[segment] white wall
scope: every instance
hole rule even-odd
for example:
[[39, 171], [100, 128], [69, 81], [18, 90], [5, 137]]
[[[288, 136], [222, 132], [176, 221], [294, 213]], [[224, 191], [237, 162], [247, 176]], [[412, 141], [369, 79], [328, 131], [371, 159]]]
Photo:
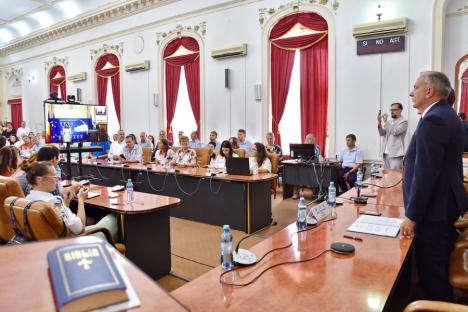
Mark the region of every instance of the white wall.
[[[42, 101], [47, 95], [46, 77], [43, 63], [55, 57], [68, 57], [69, 63], [66, 73], [74, 74], [84, 71], [88, 72], [88, 80], [81, 82], [67, 82], [68, 94], [75, 94], [77, 87], [83, 89], [83, 102], [96, 101], [90, 54], [90, 49], [101, 48], [103, 43], [111, 44], [124, 43], [124, 51], [122, 57], [123, 65], [147, 59], [151, 59], [151, 70], [146, 72], [122, 73], [122, 107], [123, 125], [127, 132], [137, 132], [146, 128], [153, 134], [164, 125], [159, 123], [164, 110], [161, 102], [158, 108], [153, 106], [153, 94], [161, 92], [157, 75], [160, 62], [155, 59], [159, 51], [156, 42], [156, 32], [172, 30], [177, 24], [192, 26], [203, 21], [207, 21], [207, 30], [202, 49], [205, 73], [204, 107], [202, 111], [205, 122], [202, 126], [203, 140], [207, 139], [210, 130], [217, 130], [222, 139], [234, 134], [238, 128], [246, 128], [249, 139], [263, 141], [262, 126], [262, 103], [254, 100], [254, 85], [261, 82], [261, 29], [258, 19], [258, 8], [277, 7], [288, 2], [276, 0], [254, 1], [184, 0], [98, 27], [5, 57], [0, 62], [7, 68], [14, 66], [23, 68], [24, 77], [35, 71], [39, 79], [31, 83], [23, 80], [23, 110], [25, 118], [33, 127], [42, 123]], [[376, 127], [377, 110], [388, 111], [391, 102], [398, 101], [404, 105], [404, 115], [409, 118], [411, 132], [417, 123], [417, 115], [411, 107], [408, 94], [419, 72], [430, 69], [432, 30], [431, 13], [432, 7], [427, 0], [393, 0], [381, 1], [384, 11], [383, 19], [406, 16], [409, 20], [409, 31], [406, 37], [406, 47], [404, 52], [360, 56], [356, 56], [356, 41], [352, 36], [351, 28], [355, 24], [376, 20], [375, 14], [376, 2], [372, 0], [340, 1], [340, 6], [335, 16], [336, 32], [336, 144], [337, 150], [343, 149], [346, 134], [355, 133], [367, 159], [379, 158], [380, 141]], [[214, 60], [208, 55], [212, 49], [239, 43], [248, 43], [248, 57], [220, 60]], [[136, 54], [133, 49], [133, 41], [138, 34], [145, 39], [145, 48], [141, 54]], [[231, 69], [231, 86], [229, 90], [224, 88], [224, 68]], [[168, 21], [168, 17], [179, 16], [188, 12], [194, 12], [191, 16]], [[230, 8], [218, 9], [224, 4], [230, 4]], [[135, 31], [132, 27], [141, 27]]]

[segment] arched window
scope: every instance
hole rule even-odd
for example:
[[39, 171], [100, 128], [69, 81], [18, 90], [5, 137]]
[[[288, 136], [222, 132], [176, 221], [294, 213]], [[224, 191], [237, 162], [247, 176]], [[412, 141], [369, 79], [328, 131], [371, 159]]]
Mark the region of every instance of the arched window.
[[57, 92], [59, 98], [60, 98], [64, 101], [68, 100], [67, 99], [66, 84], [66, 75], [64, 67], [60, 65], [55, 65], [57, 66], [52, 67], [49, 73], [49, 90], [52, 94], [52, 92]]
[[[166, 114], [167, 124], [167, 134], [169, 139], [173, 141], [173, 131], [180, 131], [188, 132], [196, 129], [201, 138], [200, 129], [200, 52], [198, 42], [192, 37], [184, 36], [169, 42], [164, 49], [165, 81]], [[186, 107], [190, 106], [193, 114], [187, 113]], [[181, 84], [181, 70], [185, 73]], [[173, 127], [177, 125], [178, 129]], [[186, 83], [183, 83], [185, 78]]]
[[[327, 133], [328, 94], [328, 24], [324, 18], [313, 12], [302, 12], [291, 14], [281, 19], [271, 28], [269, 37], [270, 43], [270, 63], [272, 130], [276, 134], [278, 145], [283, 138], [284, 143], [296, 143], [304, 140], [308, 132], [316, 135], [316, 142], [321, 148], [323, 155], [326, 147]], [[292, 117], [282, 122], [285, 111]], [[289, 144], [282, 144], [285, 151], [289, 151]], [[300, 125], [300, 130], [294, 131], [293, 125]], [[294, 90], [289, 90], [292, 85]]]
[[98, 105], [107, 106], [108, 116], [108, 133], [111, 135], [118, 132], [120, 128], [121, 117], [120, 114], [120, 65], [118, 57], [115, 54], [109, 53], [101, 55], [96, 63], [95, 68], [97, 87], [97, 91]]
[[462, 112], [468, 115], [468, 69], [466, 69], [460, 79], [459, 85], [460, 87], [459, 100], [459, 112]]

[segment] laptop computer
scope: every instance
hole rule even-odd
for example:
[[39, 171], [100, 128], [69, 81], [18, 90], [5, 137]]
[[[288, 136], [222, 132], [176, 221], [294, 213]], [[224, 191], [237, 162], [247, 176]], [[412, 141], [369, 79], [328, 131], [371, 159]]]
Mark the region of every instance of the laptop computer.
[[252, 175], [250, 171], [249, 160], [249, 158], [240, 158], [242, 157], [237, 158], [231, 157], [226, 159], [226, 168], [227, 174], [238, 175]]

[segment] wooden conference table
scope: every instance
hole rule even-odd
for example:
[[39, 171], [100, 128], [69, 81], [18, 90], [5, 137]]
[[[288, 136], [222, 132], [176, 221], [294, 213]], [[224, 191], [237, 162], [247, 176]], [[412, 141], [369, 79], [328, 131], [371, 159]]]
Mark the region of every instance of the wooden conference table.
[[[286, 249], [276, 251], [266, 257], [260, 264], [229, 273], [223, 277], [232, 283], [248, 283], [269, 266], [287, 261], [295, 261], [310, 258], [328, 249], [333, 242], [345, 242], [353, 244], [356, 249], [354, 255], [340, 255], [328, 252], [314, 260], [302, 263], [282, 265], [268, 271], [252, 284], [244, 287], [223, 286], [219, 281], [221, 269], [217, 267], [173, 292], [174, 297], [193, 311], [295, 311], [302, 310], [313, 311], [379, 311], [384, 310], [406, 261], [413, 240], [399, 237], [394, 238], [347, 232], [346, 230], [359, 216], [359, 210], [364, 208], [368, 210], [377, 209], [385, 216], [394, 217], [404, 217], [404, 210], [402, 206], [378, 204], [358, 205], [348, 202], [341, 206], [337, 206], [337, 219], [323, 224], [317, 228], [295, 235], [297, 228], [294, 223], [251, 248], [258, 258], [274, 248], [286, 246], [291, 239], [293, 245]], [[394, 189], [382, 189], [383, 192], [394, 192], [393, 196], [402, 197], [401, 183]], [[363, 242], [343, 238], [344, 234], [361, 237]], [[397, 179], [402, 174], [398, 172], [388, 172], [388, 178]]]
[[94, 185], [88, 185], [89, 192], [98, 193], [101, 195], [99, 196], [85, 200], [87, 215], [91, 216], [100, 210], [104, 210], [114, 213], [118, 213], [121, 217], [121, 230], [123, 241], [126, 246], [126, 256], [148, 275], [155, 279], [160, 277], [169, 273], [171, 269], [170, 242], [170, 210], [180, 204], [180, 199], [172, 197], [149, 194], [138, 192], [134, 192], [134, 202], [130, 204], [126, 203], [125, 191], [114, 192], [120, 196], [114, 198], [109, 198], [110, 188], [104, 186]]
[[[54, 248], [64, 245], [79, 243], [91, 243], [101, 241], [97, 238], [90, 236], [85, 237], [28, 243], [20, 246], [8, 246], [0, 247], [0, 290], [0, 311], [55, 311], [55, 306], [52, 286], [48, 274], [47, 252]], [[153, 281], [128, 260], [121, 256], [114, 250], [117, 262], [121, 264], [140, 300], [141, 306], [132, 311], [189, 311], [185, 307], [162, 289]]]
[[[228, 224], [235, 229], [250, 233], [265, 227], [271, 224], [271, 180], [276, 179], [276, 174], [263, 173], [251, 176], [230, 175], [218, 172], [215, 176], [207, 175], [207, 168], [179, 168], [178, 172], [155, 165], [132, 164], [126, 167], [110, 164], [106, 161], [95, 162], [84, 159], [82, 167], [83, 174], [94, 176], [93, 183], [106, 186], [125, 185], [127, 179], [131, 178], [134, 183], [135, 190], [141, 192], [176, 197], [181, 199], [181, 204], [170, 210], [171, 216], [220, 226]], [[72, 168], [73, 174], [77, 173], [78, 165], [73, 163]]]

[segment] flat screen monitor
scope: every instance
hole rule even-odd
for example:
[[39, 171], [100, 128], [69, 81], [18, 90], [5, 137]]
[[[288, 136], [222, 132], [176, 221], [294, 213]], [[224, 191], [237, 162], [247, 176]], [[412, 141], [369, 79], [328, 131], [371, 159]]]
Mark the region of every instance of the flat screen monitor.
[[314, 160], [316, 159], [315, 150], [315, 145], [313, 144], [295, 144], [291, 143], [290, 146], [290, 154], [291, 158], [295, 159], [310, 160]]
[[47, 143], [62, 143], [85, 142], [99, 142], [108, 140], [107, 127], [107, 107], [87, 104], [58, 104], [45, 102], [44, 107], [45, 125], [46, 135], [45, 139]]

